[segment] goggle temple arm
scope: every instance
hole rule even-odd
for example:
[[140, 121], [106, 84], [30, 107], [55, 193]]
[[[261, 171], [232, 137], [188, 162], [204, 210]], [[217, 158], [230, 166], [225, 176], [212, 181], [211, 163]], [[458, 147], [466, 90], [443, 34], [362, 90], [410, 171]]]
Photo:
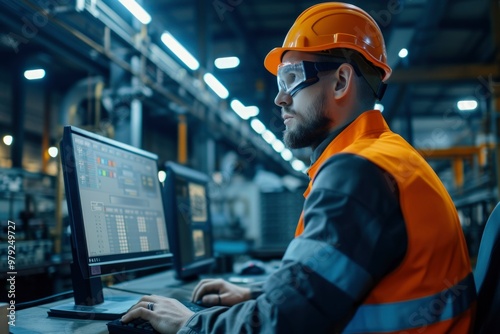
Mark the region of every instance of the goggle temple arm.
[[333, 70], [337, 69], [342, 63], [340, 62], [313, 62], [303, 61], [302, 64], [304, 69], [306, 80], [302, 82], [291, 90], [289, 93], [292, 97], [300, 90], [314, 84], [319, 81], [318, 74], [319, 72]]
[[319, 78], [315, 77], [307, 79], [306, 80], [302, 82], [292, 89], [289, 93], [289, 95], [293, 97], [297, 92], [319, 81]]
[[385, 93], [387, 88], [387, 84], [383, 82], [381, 82], [376, 93], [375, 94], [378, 101], [381, 101]]

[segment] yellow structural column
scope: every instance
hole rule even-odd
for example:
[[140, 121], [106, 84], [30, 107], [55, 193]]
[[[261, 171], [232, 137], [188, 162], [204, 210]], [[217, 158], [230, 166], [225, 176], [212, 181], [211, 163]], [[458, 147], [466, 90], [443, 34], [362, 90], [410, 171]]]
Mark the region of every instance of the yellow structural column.
[[[494, 136], [495, 138], [495, 151], [496, 169], [498, 196], [500, 196], [500, 84], [498, 81], [500, 78], [500, 73], [497, 72], [489, 75], [489, 90], [491, 101], [491, 115], [493, 115], [496, 123]], [[496, 49], [496, 57], [495, 61], [497, 65], [500, 64], [500, 2], [497, 0], [490, 0], [490, 4], [491, 8], [490, 13], [491, 16], [493, 43]]]
[[187, 148], [187, 130], [188, 132], [187, 125], [187, 120], [185, 115], [178, 115], [178, 163], [182, 164], [186, 164], [187, 162], [188, 151]]
[[500, 194], [500, 83], [495, 83], [490, 80], [491, 101], [492, 114], [496, 116], [496, 126], [495, 143], [496, 147], [495, 152], [496, 166], [497, 186], [498, 190], [498, 194]]
[[454, 182], [456, 188], [460, 188], [463, 186], [464, 180], [464, 163], [463, 158], [455, 158], [453, 161]]

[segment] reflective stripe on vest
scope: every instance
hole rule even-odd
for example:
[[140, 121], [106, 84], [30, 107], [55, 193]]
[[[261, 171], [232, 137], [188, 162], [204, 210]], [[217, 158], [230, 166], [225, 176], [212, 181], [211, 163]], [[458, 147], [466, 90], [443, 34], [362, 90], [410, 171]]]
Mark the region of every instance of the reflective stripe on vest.
[[[289, 245], [286, 252], [283, 257], [283, 261], [291, 260], [292, 261], [297, 261], [306, 266], [323, 278], [337, 287], [353, 299], [357, 299], [361, 295], [365, 294], [367, 290], [367, 285], [372, 285], [372, 277], [367, 271], [335, 248], [324, 242], [302, 238], [295, 238]], [[339, 272], [338, 267], [346, 269]], [[336, 262], [337, 266], [331, 264]]]
[[343, 333], [362, 333], [391, 332], [414, 328], [424, 328], [430, 325], [456, 317], [469, 309], [475, 298], [475, 286], [472, 274], [471, 274], [455, 285], [436, 294], [418, 299], [401, 302], [389, 303], [373, 305], [365, 304], [360, 306], [351, 320], [345, 329]]

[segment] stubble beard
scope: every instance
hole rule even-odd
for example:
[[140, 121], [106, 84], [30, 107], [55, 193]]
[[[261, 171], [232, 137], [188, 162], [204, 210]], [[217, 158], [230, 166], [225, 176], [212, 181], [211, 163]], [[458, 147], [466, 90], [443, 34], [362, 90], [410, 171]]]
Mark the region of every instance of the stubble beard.
[[287, 112], [294, 115], [294, 129], [285, 128], [283, 135], [284, 135], [283, 140], [285, 144], [288, 148], [294, 149], [308, 147], [313, 147], [323, 140], [328, 134], [328, 125], [331, 121], [326, 117], [324, 108], [325, 106], [324, 99], [318, 97], [310, 106], [306, 111], [300, 114], [293, 110], [287, 110]]

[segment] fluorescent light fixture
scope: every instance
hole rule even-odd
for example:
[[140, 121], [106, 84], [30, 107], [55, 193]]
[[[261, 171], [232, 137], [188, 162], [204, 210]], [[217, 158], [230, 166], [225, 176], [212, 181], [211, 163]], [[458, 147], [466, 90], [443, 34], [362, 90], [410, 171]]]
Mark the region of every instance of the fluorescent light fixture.
[[3, 141], [5, 145], [9, 146], [11, 145], [13, 141], [13, 137], [10, 135], [6, 135], [3, 137]]
[[260, 110], [257, 106], [247, 106], [245, 110], [246, 110], [246, 115], [247, 113], [248, 118], [257, 116], [259, 114]]
[[305, 164], [300, 160], [296, 159], [294, 159], [291, 163], [293, 169], [297, 171], [304, 172], [304, 171], [306, 168]]
[[214, 76], [210, 73], [205, 73], [207, 74], [204, 74], [203, 78], [205, 82], [220, 98], [225, 99], [229, 96], [229, 92], [223, 84]]
[[159, 171], [158, 172], [158, 178], [160, 182], [164, 182], [166, 179], [166, 172], [161, 170]]
[[24, 73], [24, 77], [29, 80], [36, 80], [44, 78], [46, 73], [44, 69], [34, 69], [32, 70], [26, 70]]
[[134, 0], [119, 0], [120, 3], [138, 20], [143, 24], [148, 25], [151, 21], [151, 16], [144, 10], [140, 4], [139, 4]]
[[215, 59], [214, 63], [217, 68], [220, 69], [228, 69], [237, 67], [240, 63], [240, 61], [238, 57], [222, 57]]
[[53, 158], [57, 157], [58, 153], [58, 148], [54, 146], [53, 146], [49, 148], [48, 151], [49, 156], [51, 156]]
[[382, 112], [384, 111], [384, 105], [380, 103], [375, 103], [374, 108], [374, 109], [379, 110]]
[[272, 147], [277, 153], [281, 153], [285, 148], [285, 147], [282, 141], [277, 139], [272, 143]]
[[457, 108], [461, 111], [470, 111], [475, 110], [478, 106], [478, 102], [475, 100], [461, 100], [457, 102]]
[[[249, 118], [257, 116], [259, 113], [259, 108], [255, 106], [245, 106], [239, 100], [235, 99], [231, 101], [231, 107], [239, 117], [245, 120], [248, 120]], [[260, 132], [259, 132], [256, 130], [258, 133], [262, 133]]]
[[268, 143], [271, 144], [276, 140], [276, 136], [270, 131], [269, 130], [265, 130], [261, 135], [264, 140]]
[[406, 48], [402, 48], [399, 52], [398, 55], [400, 58], [404, 58], [408, 56], [409, 53], [407, 49]]
[[284, 149], [281, 153], [282, 158], [286, 161], [290, 161], [293, 157], [293, 156], [292, 152], [288, 149]]
[[235, 99], [233, 99], [230, 104], [230, 105], [233, 110], [240, 118], [244, 119], [248, 119], [249, 118], [245, 118], [245, 107], [239, 100]]
[[192, 70], [197, 70], [200, 65], [198, 61], [168, 32], [164, 32], [161, 37], [162, 42], [179, 58], [182, 62]]
[[254, 131], [259, 134], [262, 134], [266, 129], [265, 125], [259, 120], [257, 118], [253, 118], [250, 123], [251, 126]]

